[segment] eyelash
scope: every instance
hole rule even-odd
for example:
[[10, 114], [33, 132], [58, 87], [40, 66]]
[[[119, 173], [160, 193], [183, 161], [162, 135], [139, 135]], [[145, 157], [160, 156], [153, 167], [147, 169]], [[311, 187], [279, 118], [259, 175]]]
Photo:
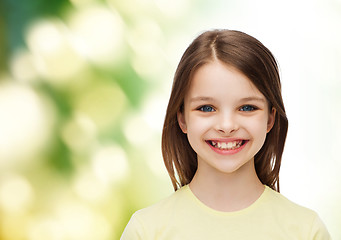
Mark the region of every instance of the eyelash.
[[[196, 109], [203, 112], [211, 112], [215, 111], [214, 107], [213, 107], [209, 105], [204, 105], [200, 106]], [[210, 108], [213, 110], [211, 111], [205, 111], [204, 108]]]
[[[249, 112], [254, 111], [259, 109], [259, 108], [255, 106], [251, 105], [244, 105], [238, 109], [241, 111]], [[246, 107], [251, 108], [251, 110], [241, 110]]]
[[[246, 112], [251, 112], [259, 109], [259, 108], [253, 105], [244, 105], [239, 108], [239, 111]], [[200, 106], [196, 109], [202, 112], [214, 112], [215, 110], [213, 106], [207, 105], [204, 105]], [[245, 108], [247, 108], [250, 110], [245, 110]], [[208, 108], [211, 109], [207, 111], [207, 108]], [[206, 110], [203, 109], [205, 109], [206, 107]]]

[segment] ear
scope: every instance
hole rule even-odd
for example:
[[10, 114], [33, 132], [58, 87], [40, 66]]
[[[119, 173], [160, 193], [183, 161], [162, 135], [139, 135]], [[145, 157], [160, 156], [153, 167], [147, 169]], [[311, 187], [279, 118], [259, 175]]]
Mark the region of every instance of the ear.
[[181, 128], [182, 132], [186, 134], [187, 132], [187, 127], [184, 115], [181, 111], [178, 111], [177, 114], [177, 118], [180, 128]]
[[267, 126], [267, 133], [270, 132], [270, 131], [272, 128], [275, 122], [276, 110], [274, 107], [271, 110], [271, 112], [269, 114]]

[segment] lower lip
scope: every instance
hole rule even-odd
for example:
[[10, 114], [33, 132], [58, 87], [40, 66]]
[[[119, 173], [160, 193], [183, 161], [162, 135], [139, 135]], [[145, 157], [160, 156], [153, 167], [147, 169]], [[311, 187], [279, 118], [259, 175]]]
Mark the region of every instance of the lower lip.
[[209, 142], [205, 142], [211, 147], [211, 149], [214, 151], [219, 154], [224, 155], [230, 155], [235, 154], [239, 152], [245, 147], [248, 142], [249, 141], [245, 141], [245, 143], [240, 147], [235, 149], [229, 150], [225, 149], [221, 149], [213, 147]]

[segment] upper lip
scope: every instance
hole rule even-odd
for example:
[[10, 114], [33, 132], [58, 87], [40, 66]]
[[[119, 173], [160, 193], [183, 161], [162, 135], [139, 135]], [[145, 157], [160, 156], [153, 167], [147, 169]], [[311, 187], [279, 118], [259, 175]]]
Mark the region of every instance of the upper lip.
[[206, 141], [221, 142], [225, 142], [225, 143], [237, 141], [244, 141], [247, 139], [239, 138], [215, 138], [211, 139], [207, 139]]

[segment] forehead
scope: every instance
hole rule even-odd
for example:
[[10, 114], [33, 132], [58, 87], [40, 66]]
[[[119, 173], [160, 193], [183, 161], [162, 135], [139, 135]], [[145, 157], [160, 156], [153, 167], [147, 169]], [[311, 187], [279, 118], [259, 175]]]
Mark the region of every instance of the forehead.
[[197, 69], [193, 75], [188, 91], [185, 98], [197, 98], [203, 96], [207, 97], [224, 99], [228, 100], [235, 99], [248, 98], [253, 97], [265, 99], [264, 95], [261, 93], [248, 77], [235, 68], [229, 65], [227, 65], [218, 61], [214, 61], [206, 64]]

